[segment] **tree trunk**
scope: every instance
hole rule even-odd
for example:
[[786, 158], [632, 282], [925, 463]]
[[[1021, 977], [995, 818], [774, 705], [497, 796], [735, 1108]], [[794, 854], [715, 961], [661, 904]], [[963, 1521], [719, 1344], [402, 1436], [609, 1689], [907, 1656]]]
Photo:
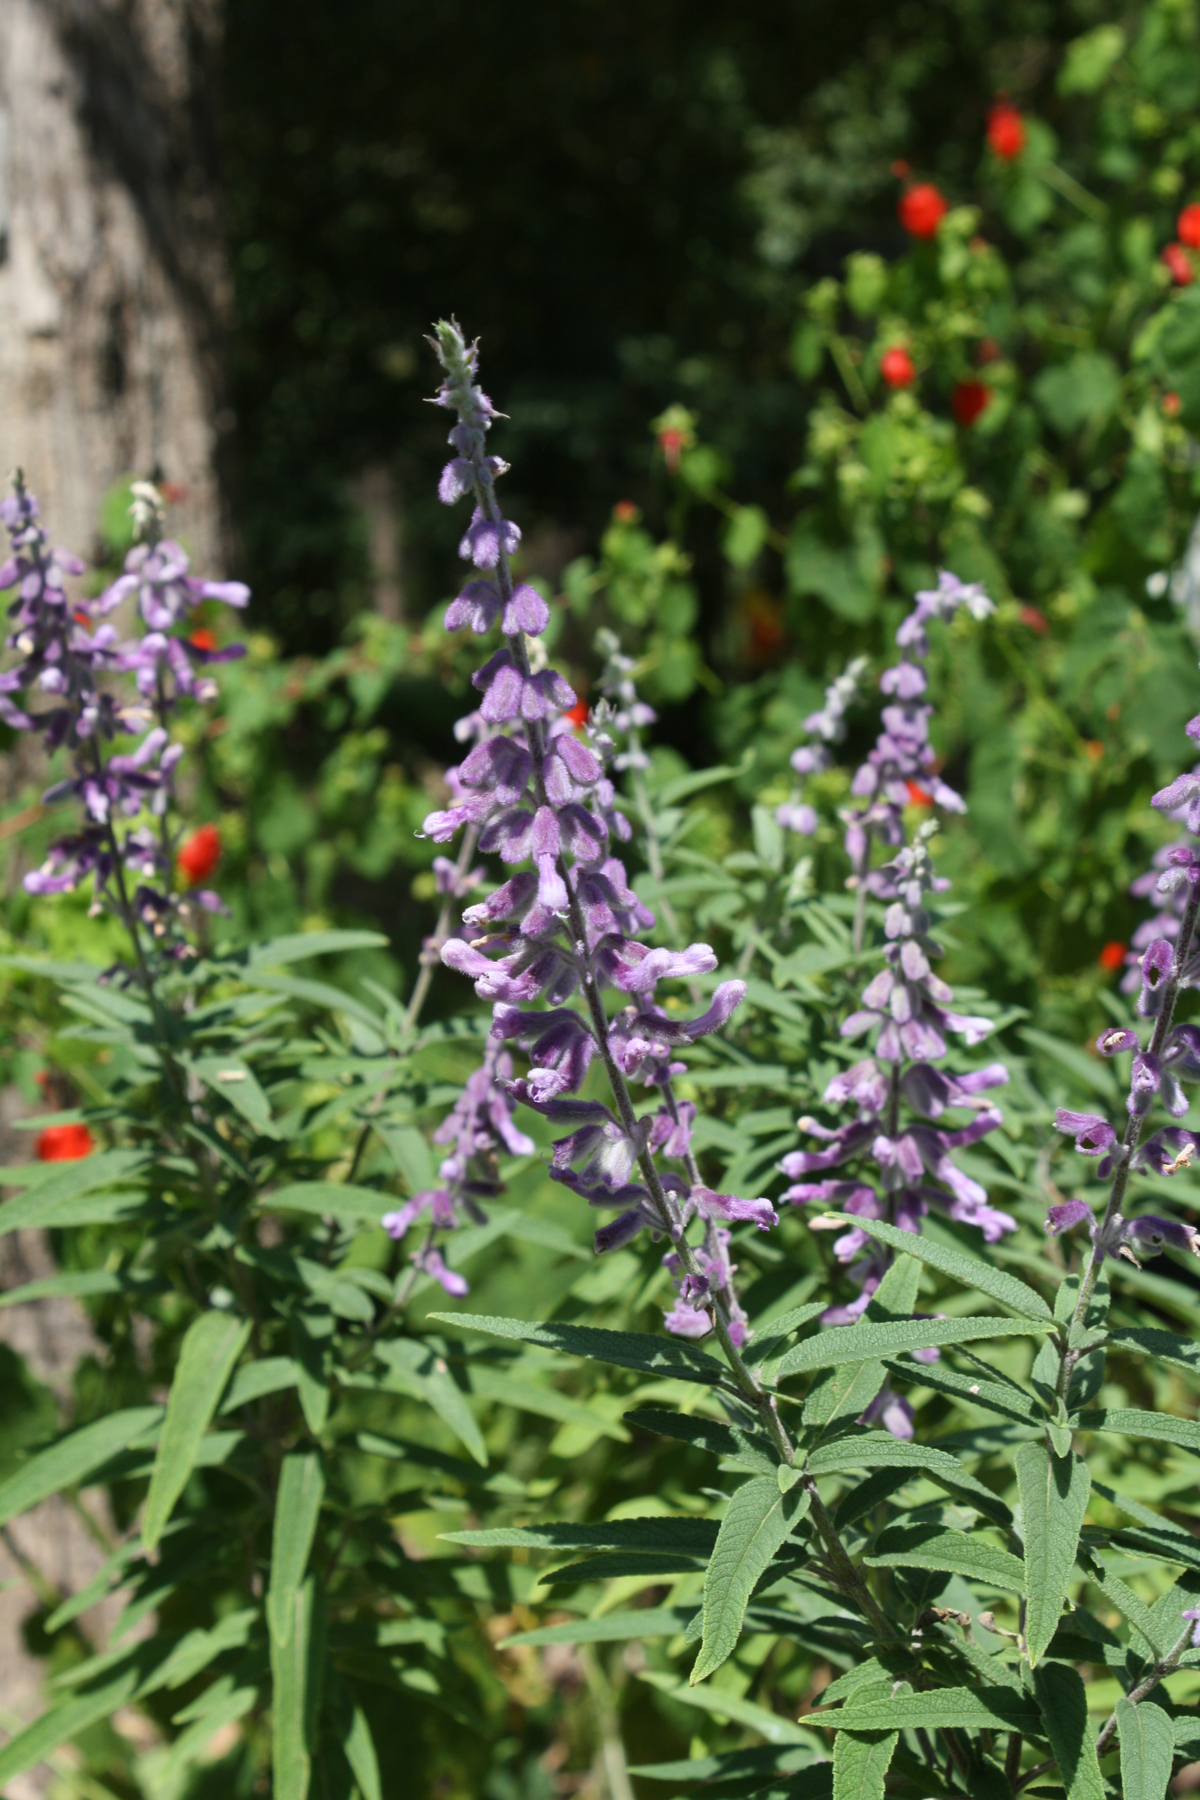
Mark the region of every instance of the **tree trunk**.
[[172, 528], [193, 550], [198, 565], [215, 568], [226, 546], [217, 475], [219, 439], [224, 428], [219, 348], [227, 298], [217, 200], [214, 83], [219, 19], [216, 0], [0, 0], [0, 456], [4, 468], [22, 464], [56, 541], [86, 556], [94, 550], [99, 502], [121, 475], [151, 474], [172, 486]]

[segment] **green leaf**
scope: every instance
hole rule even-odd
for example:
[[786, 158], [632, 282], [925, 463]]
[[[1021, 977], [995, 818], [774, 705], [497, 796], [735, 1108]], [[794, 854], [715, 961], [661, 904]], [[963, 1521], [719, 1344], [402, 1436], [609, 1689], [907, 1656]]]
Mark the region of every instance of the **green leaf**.
[[324, 982], [298, 977], [281, 975], [255, 970], [244, 977], [248, 984], [258, 989], [302, 1000], [318, 1008], [345, 1015], [366, 1026], [374, 1034], [380, 1033], [382, 1022], [380, 1017], [336, 987]]
[[596, 1409], [573, 1399], [553, 1387], [536, 1385], [485, 1365], [470, 1367], [467, 1377], [471, 1392], [481, 1397], [568, 1424], [582, 1425], [619, 1442], [629, 1442], [629, 1433], [623, 1426], [607, 1419]]
[[629, 1425], [688, 1443], [756, 1473], [771, 1475], [779, 1464], [774, 1448], [767, 1439], [739, 1427], [697, 1416], [649, 1408], [630, 1411], [623, 1416]]
[[1016, 1452], [1015, 1465], [1021, 1504], [1027, 1605], [1026, 1634], [1031, 1668], [1040, 1661], [1057, 1629], [1076, 1558], [1080, 1531], [1090, 1496], [1091, 1482], [1087, 1467], [1077, 1456], [1052, 1456], [1043, 1443], [1024, 1443]]
[[836, 1730], [879, 1731], [922, 1728], [945, 1729], [1001, 1728], [1021, 1731], [1041, 1729], [1039, 1716], [1030, 1698], [1008, 1687], [978, 1688], [956, 1687], [882, 1698], [866, 1698], [840, 1708], [812, 1713], [813, 1722]]
[[487, 1464], [487, 1452], [482, 1435], [462, 1391], [451, 1378], [446, 1362], [431, 1345], [416, 1339], [400, 1338], [376, 1345], [375, 1356], [389, 1369], [385, 1386], [407, 1392], [425, 1401], [452, 1430], [475, 1460], [483, 1467]]
[[668, 1608], [645, 1608], [605, 1614], [597, 1618], [583, 1618], [563, 1624], [540, 1627], [505, 1638], [496, 1645], [499, 1650], [518, 1645], [533, 1646], [654, 1639], [674, 1636], [683, 1631], [696, 1609], [694, 1603]]
[[144, 1297], [165, 1291], [165, 1283], [153, 1276], [140, 1276], [116, 1270], [90, 1269], [58, 1274], [38, 1279], [0, 1294], [0, 1308], [48, 1298], [66, 1296], [80, 1298], [111, 1294], [136, 1294]]
[[1034, 1685], [1044, 1722], [1040, 1728], [1049, 1738], [1068, 1800], [1105, 1800], [1105, 1791], [1089, 1722], [1086, 1692], [1082, 1678], [1074, 1668], [1066, 1663], [1047, 1661], [1034, 1672]]
[[113, 1713], [131, 1699], [138, 1688], [142, 1677], [142, 1662], [132, 1653], [115, 1674], [51, 1707], [30, 1725], [19, 1731], [0, 1750], [0, 1784], [7, 1785], [14, 1777], [41, 1762], [62, 1744]]
[[538, 1323], [483, 1315], [452, 1313], [430, 1313], [429, 1320], [502, 1338], [536, 1344], [574, 1356], [579, 1356], [660, 1376], [712, 1384], [728, 1379], [728, 1370], [707, 1353], [684, 1340], [554, 1322]]
[[[442, 1541], [480, 1548], [534, 1548], [551, 1550], [590, 1549], [648, 1553], [673, 1552], [702, 1557], [710, 1555], [719, 1538], [716, 1522], [684, 1516], [648, 1516], [589, 1524], [549, 1523], [528, 1527], [503, 1527], [442, 1534]], [[771, 1487], [778, 1500], [778, 1490], [772, 1478]]]
[[171, 1784], [179, 1780], [190, 1765], [200, 1757], [215, 1734], [225, 1726], [242, 1718], [258, 1701], [258, 1691], [253, 1685], [224, 1691], [212, 1707], [185, 1728], [172, 1744], [165, 1760], [160, 1766], [157, 1777], [162, 1791], [171, 1792]]
[[270, 1584], [266, 1605], [267, 1619], [274, 1640], [283, 1648], [288, 1644], [295, 1617], [295, 1595], [304, 1580], [324, 1492], [324, 1473], [318, 1452], [291, 1453], [282, 1459], [274, 1516]]
[[1016, 1335], [1026, 1335], [1049, 1328], [1046, 1321], [1035, 1326], [1023, 1319], [991, 1317], [910, 1320], [876, 1324], [865, 1321], [846, 1327], [831, 1327], [791, 1348], [774, 1366], [777, 1380], [807, 1371], [845, 1363], [892, 1356], [913, 1350]]
[[355, 1705], [344, 1683], [331, 1674], [327, 1686], [332, 1703], [331, 1708], [335, 1728], [343, 1753], [357, 1783], [363, 1800], [384, 1800], [377, 1755], [368, 1721], [361, 1707]]
[[845, 1730], [838, 1733], [835, 1743], [833, 1766], [833, 1800], [883, 1800], [886, 1776], [899, 1736], [898, 1732], [873, 1732], [861, 1734]]
[[845, 1215], [842, 1221], [848, 1226], [859, 1229], [902, 1254], [911, 1256], [968, 1287], [973, 1287], [1023, 1317], [1048, 1326], [1052, 1323], [1051, 1309], [1041, 1297], [1025, 1283], [960, 1250], [936, 1243], [927, 1238], [899, 1230], [884, 1223]]
[[325, 930], [308, 933], [289, 934], [251, 947], [244, 958], [248, 966], [255, 969], [276, 967], [317, 956], [363, 949], [386, 948], [390, 941], [386, 935], [367, 930]]
[[575, 1585], [624, 1577], [633, 1577], [643, 1586], [656, 1584], [664, 1577], [690, 1573], [702, 1573], [707, 1556], [696, 1556], [683, 1551], [658, 1553], [624, 1552], [602, 1554], [555, 1568], [540, 1575], [539, 1582], [545, 1586]]
[[236, 1371], [221, 1401], [219, 1411], [223, 1415], [267, 1394], [297, 1386], [299, 1373], [296, 1363], [291, 1357], [277, 1356], [262, 1358], [246, 1363]]
[[164, 1412], [160, 1406], [124, 1409], [76, 1430], [22, 1464], [0, 1486], [0, 1526], [62, 1489], [81, 1486], [114, 1457], [160, 1424]]
[[244, 1060], [236, 1055], [206, 1055], [187, 1059], [186, 1066], [194, 1071], [210, 1090], [224, 1099], [260, 1135], [277, 1136], [272, 1122], [270, 1104], [253, 1071]]
[[1117, 1328], [1109, 1332], [1110, 1347], [1115, 1350], [1127, 1347], [1184, 1369], [1194, 1375], [1200, 1376], [1200, 1345], [1193, 1339], [1183, 1337], [1169, 1331], [1153, 1328]]
[[818, 1794], [825, 1800], [830, 1800], [832, 1771], [829, 1762], [814, 1764], [807, 1744], [775, 1747], [758, 1747], [655, 1764], [631, 1765], [628, 1773], [657, 1781], [739, 1783], [738, 1787], [721, 1790], [733, 1793], [745, 1792], [743, 1784], [750, 1780], [803, 1774], [805, 1779], [824, 1783], [800, 1794], [797, 1800], [815, 1800]]
[[329, 1216], [340, 1220], [378, 1225], [383, 1216], [394, 1208], [393, 1196], [362, 1187], [326, 1181], [294, 1183], [258, 1196], [256, 1203], [259, 1210], [275, 1213], [289, 1211]]
[[270, 1656], [273, 1685], [272, 1722], [272, 1746], [273, 1800], [306, 1800], [310, 1781], [316, 1709], [321, 1690], [324, 1661], [324, 1622], [323, 1597], [318, 1597], [315, 1578], [311, 1577], [292, 1594], [293, 1622], [285, 1644], [280, 1644], [273, 1631], [270, 1638]]
[[1156, 1658], [1165, 1654], [1166, 1646], [1161, 1640], [1162, 1635], [1148, 1606], [1121, 1578], [1106, 1566], [1096, 1552], [1085, 1546], [1080, 1546], [1079, 1561], [1091, 1579], [1111, 1602], [1140, 1633]]
[[736, 1648], [745, 1611], [755, 1585], [793, 1529], [808, 1512], [811, 1497], [807, 1491], [795, 1487], [784, 1494], [773, 1476], [756, 1476], [734, 1491], [722, 1520], [705, 1578], [703, 1598], [704, 1627], [701, 1648], [689, 1679], [692, 1686], [720, 1667]]
[[859, 1436], [848, 1436], [817, 1447], [807, 1458], [806, 1471], [815, 1477], [852, 1468], [911, 1468], [914, 1473], [924, 1473], [940, 1484], [970, 1497], [976, 1506], [1005, 1526], [1011, 1524], [1012, 1514], [1003, 1501], [982, 1483], [965, 1471], [955, 1456], [932, 1447], [894, 1438], [885, 1432], [869, 1432]]
[[183, 1339], [145, 1507], [142, 1535], [146, 1551], [153, 1550], [191, 1473], [201, 1441], [249, 1335], [250, 1323], [223, 1311], [209, 1310], [196, 1317]]
[[920, 1365], [888, 1362], [889, 1371], [915, 1386], [926, 1387], [1007, 1418], [1042, 1429], [1045, 1425], [1045, 1417], [1040, 1407], [1018, 1390], [1000, 1382], [966, 1376], [948, 1368], [944, 1364]]
[[826, 1428], [835, 1421], [846, 1417], [857, 1418], [871, 1405], [886, 1379], [886, 1370], [882, 1361], [871, 1360], [844, 1364], [821, 1372], [806, 1397], [802, 1413], [802, 1424], [808, 1430]]
[[956, 1574], [1019, 1593], [1024, 1592], [1025, 1572], [1022, 1562], [1010, 1553], [978, 1539], [974, 1534], [950, 1530], [931, 1524], [896, 1524], [884, 1530], [875, 1541], [873, 1553], [863, 1558], [868, 1566], [918, 1568]]
[[756, 560], [766, 541], [770, 528], [766, 514], [756, 505], [742, 505], [735, 508], [728, 518], [723, 535], [724, 553], [729, 562], [738, 568], [746, 568]]
[[1171, 1415], [1135, 1409], [1089, 1409], [1078, 1414], [1075, 1422], [1080, 1430], [1098, 1430], [1168, 1443], [1200, 1455], [1200, 1423]]
[[320, 1434], [326, 1424], [330, 1402], [331, 1343], [334, 1327], [333, 1318], [326, 1312], [298, 1308], [291, 1309], [288, 1322], [293, 1351], [299, 1397], [306, 1424], [314, 1436]]
[[381, 1121], [375, 1124], [375, 1130], [386, 1146], [397, 1169], [411, 1194], [434, 1186], [436, 1169], [431, 1148], [424, 1135], [414, 1127], [389, 1124]]
[[1175, 1746], [1173, 1721], [1160, 1707], [1146, 1700], [1136, 1704], [1122, 1696], [1117, 1702], [1116, 1711], [1120, 1741], [1120, 1762], [1124, 1800], [1165, 1800], [1172, 1773]]
[[791, 1719], [722, 1689], [707, 1686], [695, 1687], [678, 1683], [673, 1675], [645, 1669], [638, 1677], [676, 1702], [700, 1709], [756, 1731], [770, 1743], [787, 1745], [804, 1744], [811, 1746], [820, 1756], [825, 1754], [824, 1744], [815, 1732], [797, 1724]]

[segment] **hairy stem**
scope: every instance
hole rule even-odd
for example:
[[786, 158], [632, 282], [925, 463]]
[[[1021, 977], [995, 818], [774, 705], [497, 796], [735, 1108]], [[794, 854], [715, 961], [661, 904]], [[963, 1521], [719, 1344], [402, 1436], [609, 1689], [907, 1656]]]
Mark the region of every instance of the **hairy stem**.
[[846, 1595], [854, 1600], [883, 1643], [901, 1642], [901, 1635], [871, 1593], [861, 1570], [852, 1562], [841, 1541], [834, 1523], [819, 1495], [815, 1478], [806, 1475], [804, 1482], [810, 1501], [811, 1517], [827, 1553], [838, 1585]]

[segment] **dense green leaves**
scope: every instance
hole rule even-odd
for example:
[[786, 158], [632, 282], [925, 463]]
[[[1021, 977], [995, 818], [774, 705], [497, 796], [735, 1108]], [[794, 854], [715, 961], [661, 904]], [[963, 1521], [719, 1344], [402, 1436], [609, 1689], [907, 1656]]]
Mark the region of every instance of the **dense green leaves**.
[[1051, 1308], [1026, 1284], [983, 1261], [962, 1251], [933, 1242], [929, 1238], [898, 1230], [882, 1222], [846, 1216], [844, 1222], [867, 1233], [897, 1252], [911, 1256], [963, 1285], [986, 1294], [1022, 1317], [1048, 1327], [1052, 1320]]
[[886, 1731], [921, 1727], [934, 1730], [947, 1728], [980, 1729], [1040, 1730], [1039, 1714], [1031, 1699], [1008, 1687], [990, 1688], [955, 1687], [935, 1689], [925, 1693], [856, 1698], [839, 1709], [819, 1712], [820, 1722], [837, 1730]]
[[156, 1547], [168, 1519], [191, 1474], [203, 1437], [250, 1332], [250, 1322], [214, 1310], [202, 1313], [189, 1328], [184, 1337], [166, 1411], [143, 1521], [143, 1541], [148, 1551]]
[[890, 1323], [863, 1322], [853, 1326], [830, 1328], [798, 1344], [779, 1359], [774, 1372], [779, 1381], [795, 1374], [845, 1363], [892, 1356], [911, 1350], [1009, 1336], [1030, 1335], [1033, 1331], [1046, 1329], [1045, 1325], [1034, 1326], [1025, 1320], [999, 1317], [984, 1317], [963, 1319], [913, 1320]]
[[149, 1406], [124, 1409], [76, 1430], [32, 1458], [0, 1485], [0, 1525], [63, 1489], [82, 1486], [101, 1471], [119, 1452], [155, 1433], [164, 1416], [161, 1407]]
[[1018, 1558], [972, 1534], [942, 1529], [932, 1524], [914, 1523], [890, 1526], [876, 1539], [871, 1552], [864, 1560], [871, 1567], [923, 1569], [958, 1574], [990, 1586], [1024, 1593], [1026, 1581], [1025, 1567]]
[[549, 1322], [542, 1324], [517, 1320], [456, 1313], [432, 1313], [432, 1321], [511, 1340], [521, 1341], [651, 1374], [712, 1384], [727, 1378], [727, 1370], [709, 1354], [688, 1342], [673, 1338]]
[[967, 1473], [955, 1457], [933, 1447], [895, 1438], [884, 1432], [872, 1432], [857, 1436], [849, 1436], [818, 1447], [807, 1457], [807, 1473], [818, 1476], [854, 1468], [911, 1469], [914, 1475], [925, 1474], [941, 1485], [969, 1497], [977, 1507], [1002, 1524], [1011, 1523], [1011, 1514], [1007, 1506], [981, 1482]]
[[1027, 1645], [1031, 1667], [1037, 1665], [1057, 1629], [1077, 1553], [1080, 1532], [1092, 1487], [1087, 1466], [1074, 1456], [1052, 1455], [1043, 1444], [1029, 1442], [1016, 1451], [1015, 1464], [1021, 1505], [1024, 1546]]
[[715, 1671], [732, 1654], [740, 1634], [743, 1617], [754, 1587], [787, 1537], [809, 1510], [810, 1494], [798, 1485], [783, 1493], [773, 1475], [752, 1478], [735, 1491], [723, 1516], [705, 1578], [703, 1604], [703, 1642], [689, 1680], [694, 1684]]

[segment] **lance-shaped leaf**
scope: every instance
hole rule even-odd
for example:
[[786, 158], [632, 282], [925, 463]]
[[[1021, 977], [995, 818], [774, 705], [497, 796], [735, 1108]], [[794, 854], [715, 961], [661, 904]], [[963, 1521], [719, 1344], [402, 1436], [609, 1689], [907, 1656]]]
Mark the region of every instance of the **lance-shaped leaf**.
[[0, 1525], [63, 1489], [82, 1485], [131, 1444], [155, 1430], [162, 1420], [163, 1408], [156, 1406], [123, 1409], [70, 1433], [55, 1444], [31, 1457], [0, 1485]]
[[1113, 1329], [1109, 1334], [1110, 1347], [1115, 1350], [1128, 1349], [1182, 1368], [1200, 1378], [1200, 1343], [1163, 1329], [1138, 1327]]
[[728, 1370], [712, 1356], [685, 1340], [553, 1322], [538, 1323], [483, 1315], [452, 1313], [433, 1313], [429, 1320], [506, 1339], [540, 1345], [572, 1356], [583, 1357], [660, 1376], [712, 1384], [728, 1378]]
[[220, 1697], [197, 1719], [186, 1727], [174, 1741], [164, 1762], [159, 1765], [158, 1779], [167, 1792], [171, 1791], [170, 1783], [177, 1782], [192, 1762], [198, 1760], [217, 1731], [243, 1717], [258, 1701], [258, 1690], [252, 1686], [235, 1686], [231, 1679], [227, 1688], [222, 1682], [214, 1685], [223, 1687]]
[[1120, 1762], [1124, 1800], [1164, 1800], [1171, 1777], [1175, 1750], [1175, 1735], [1172, 1720], [1160, 1707], [1148, 1701], [1134, 1703], [1123, 1697], [1117, 1700], [1116, 1711], [1120, 1742]]
[[756, 1473], [773, 1476], [778, 1463], [778, 1456], [768, 1439], [745, 1429], [694, 1415], [648, 1408], [628, 1412], [623, 1416], [628, 1424], [691, 1444]]
[[334, 1322], [330, 1314], [315, 1308], [297, 1307], [291, 1309], [288, 1321], [301, 1408], [310, 1432], [315, 1436], [322, 1431], [327, 1420], [330, 1402], [330, 1383], [331, 1352]]
[[775, 1475], [754, 1477], [735, 1491], [723, 1516], [705, 1579], [703, 1599], [703, 1637], [700, 1652], [690, 1677], [692, 1686], [720, 1667], [736, 1646], [746, 1608], [755, 1585], [795, 1525], [807, 1514], [811, 1495], [798, 1485], [782, 1493]]
[[[739, 1783], [738, 1789], [729, 1788], [730, 1793], [747, 1791], [742, 1784], [755, 1783], [755, 1793], [761, 1791], [756, 1784], [774, 1777], [782, 1778], [803, 1773], [804, 1787], [800, 1792], [802, 1800], [814, 1800], [818, 1793], [828, 1800], [832, 1792], [831, 1764], [826, 1763], [813, 1764], [811, 1751], [805, 1746], [767, 1746], [705, 1755], [663, 1763], [631, 1766], [628, 1773], [663, 1782], [706, 1782]], [[819, 1781], [822, 1785], [807, 1785]]]
[[467, 1379], [474, 1394], [518, 1409], [565, 1423], [578, 1425], [621, 1442], [629, 1442], [629, 1433], [624, 1427], [606, 1418], [595, 1408], [572, 1399], [555, 1388], [514, 1377], [499, 1369], [481, 1365], [470, 1368]]
[[41, 1762], [62, 1744], [113, 1713], [131, 1699], [140, 1685], [143, 1660], [127, 1653], [118, 1667], [89, 1687], [50, 1707], [30, 1725], [19, 1731], [0, 1750], [0, 1782], [5, 1788], [14, 1777]]
[[1119, 1576], [1105, 1566], [1097, 1553], [1091, 1547], [1080, 1546], [1079, 1561], [1091, 1579], [1111, 1602], [1140, 1633], [1157, 1659], [1165, 1654], [1166, 1646], [1156, 1620], [1149, 1607]]
[[900, 1253], [911, 1256], [966, 1286], [988, 1295], [1023, 1317], [1050, 1326], [1052, 1319], [1051, 1309], [1036, 1291], [1023, 1282], [960, 1250], [938, 1244], [925, 1237], [902, 1231], [884, 1223], [854, 1216], [830, 1214], [851, 1228], [859, 1229]]
[[876, 1324], [866, 1323], [827, 1329], [793, 1347], [776, 1363], [776, 1376], [780, 1379], [806, 1371], [875, 1358], [893, 1357], [914, 1350], [1016, 1335], [1029, 1335], [1050, 1329], [1046, 1323], [997, 1316], [968, 1318], [911, 1320]]
[[807, 1473], [818, 1476], [854, 1468], [902, 1468], [926, 1474], [941, 1485], [969, 1496], [978, 1509], [1006, 1527], [1013, 1518], [1008, 1507], [981, 1482], [964, 1470], [956, 1457], [932, 1447], [894, 1438], [885, 1432], [867, 1432], [857, 1436], [848, 1436], [817, 1447], [806, 1460]]
[[816, 1732], [758, 1704], [738, 1696], [731, 1691], [710, 1686], [693, 1687], [664, 1672], [644, 1669], [638, 1678], [676, 1701], [750, 1728], [775, 1745], [809, 1745], [819, 1757], [826, 1754], [825, 1745]]
[[266, 1608], [271, 1634], [280, 1646], [287, 1646], [295, 1617], [295, 1595], [304, 1580], [325, 1486], [321, 1458], [317, 1452], [291, 1453], [283, 1458], [276, 1498], [272, 1540], [271, 1576]]
[[885, 1778], [898, 1742], [899, 1733], [882, 1731], [862, 1733], [844, 1730], [838, 1733], [835, 1743], [833, 1766], [833, 1800], [884, 1800]]
[[676, 1607], [646, 1608], [607, 1614], [591, 1619], [581, 1617], [566, 1623], [536, 1628], [507, 1637], [497, 1644], [498, 1649], [519, 1645], [532, 1646], [653, 1639], [674, 1636], [683, 1631], [696, 1610], [694, 1602]]
[[249, 1334], [250, 1325], [225, 1312], [210, 1310], [199, 1315], [184, 1336], [147, 1497], [142, 1533], [144, 1547], [150, 1551], [156, 1546], [172, 1510], [190, 1476], [202, 1439]]
[[1079, 1536], [1090, 1495], [1090, 1474], [1080, 1458], [1052, 1455], [1042, 1442], [1024, 1443], [1016, 1452], [1015, 1463], [1022, 1509], [1025, 1571], [1024, 1591], [1027, 1597], [1026, 1636], [1031, 1667], [1039, 1662], [1058, 1627], [1079, 1544]]
[[366, 1188], [326, 1181], [293, 1184], [258, 1196], [256, 1203], [259, 1210], [273, 1213], [291, 1211], [334, 1217], [343, 1221], [377, 1225], [393, 1203], [392, 1196]]
[[[480, 1548], [535, 1548], [551, 1550], [589, 1549], [645, 1553], [676, 1552], [701, 1558], [711, 1554], [719, 1536], [716, 1522], [688, 1517], [666, 1517], [654, 1515], [588, 1524], [548, 1523], [530, 1527], [504, 1527], [442, 1534], [442, 1541]], [[777, 1497], [780, 1492], [773, 1476], [771, 1482]]]
[[297, 1386], [299, 1372], [292, 1358], [281, 1356], [260, 1358], [248, 1362], [236, 1371], [220, 1403], [220, 1414], [225, 1414], [268, 1394]]
[[1138, 1409], [1111, 1408], [1086, 1410], [1077, 1415], [1077, 1428], [1085, 1430], [1099, 1430], [1168, 1443], [1200, 1455], [1200, 1424], [1196, 1421]]
[[[149, 1172], [150, 1164], [144, 1152], [123, 1149], [97, 1152], [66, 1164], [42, 1164], [23, 1195], [0, 1206], [0, 1234], [26, 1227], [47, 1228], [87, 1222], [95, 1215], [84, 1197], [97, 1195], [101, 1190], [123, 1184], [134, 1190], [140, 1178]], [[124, 1212], [132, 1211], [145, 1202], [145, 1194], [131, 1190], [119, 1196]]]
[[327, 1674], [326, 1687], [334, 1728], [363, 1800], [384, 1800], [378, 1760], [369, 1723], [361, 1707], [357, 1706], [345, 1685], [330, 1668]]
[[383, 1384], [423, 1399], [445, 1422], [480, 1466], [487, 1464], [487, 1452], [481, 1432], [462, 1391], [451, 1377], [447, 1363], [434, 1346], [413, 1338], [398, 1338], [376, 1346], [375, 1355], [390, 1371]]
[[272, 1712], [272, 1748], [273, 1800], [306, 1800], [310, 1785], [317, 1705], [321, 1691], [325, 1652], [324, 1601], [317, 1591], [315, 1579], [311, 1576], [300, 1589], [292, 1591], [293, 1620], [286, 1644], [280, 1644], [273, 1632], [270, 1639], [270, 1658], [273, 1687]]
[[1098, 1762], [1088, 1712], [1086, 1691], [1081, 1677], [1073, 1667], [1065, 1663], [1046, 1661], [1034, 1673], [1035, 1691], [1044, 1721], [1040, 1728], [1049, 1739], [1068, 1800], [1105, 1800], [1105, 1789]]
[[916, 1386], [927, 1387], [963, 1402], [1040, 1429], [1044, 1429], [1045, 1417], [1039, 1405], [1030, 1397], [1002, 1382], [964, 1375], [949, 1369], [944, 1364], [922, 1365], [888, 1362], [889, 1372]]
[[1022, 1731], [1042, 1729], [1037, 1710], [1030, 1698], [1007, 1686], [991, 1688], [954, 1687], [884, 1698], [866, 1698], [839, 1708], [812, 1713], [812, 1722], [837, 1730], [882, 1731], [916, 1728], [958, 1729], [999, 1728]]
[[917, 1568], [955, 1574], [1020, 1593], [1024, 1591], [1025, 1571], [1022, 1562], [1008, 1552], [983, 1541], [975, 1534], [949, 1530], [923, 1522], [915, 1525], [901, 1524], [889, 1527], [875, 1541], [872, 1553], [864, 1558], [868, 1566]]

